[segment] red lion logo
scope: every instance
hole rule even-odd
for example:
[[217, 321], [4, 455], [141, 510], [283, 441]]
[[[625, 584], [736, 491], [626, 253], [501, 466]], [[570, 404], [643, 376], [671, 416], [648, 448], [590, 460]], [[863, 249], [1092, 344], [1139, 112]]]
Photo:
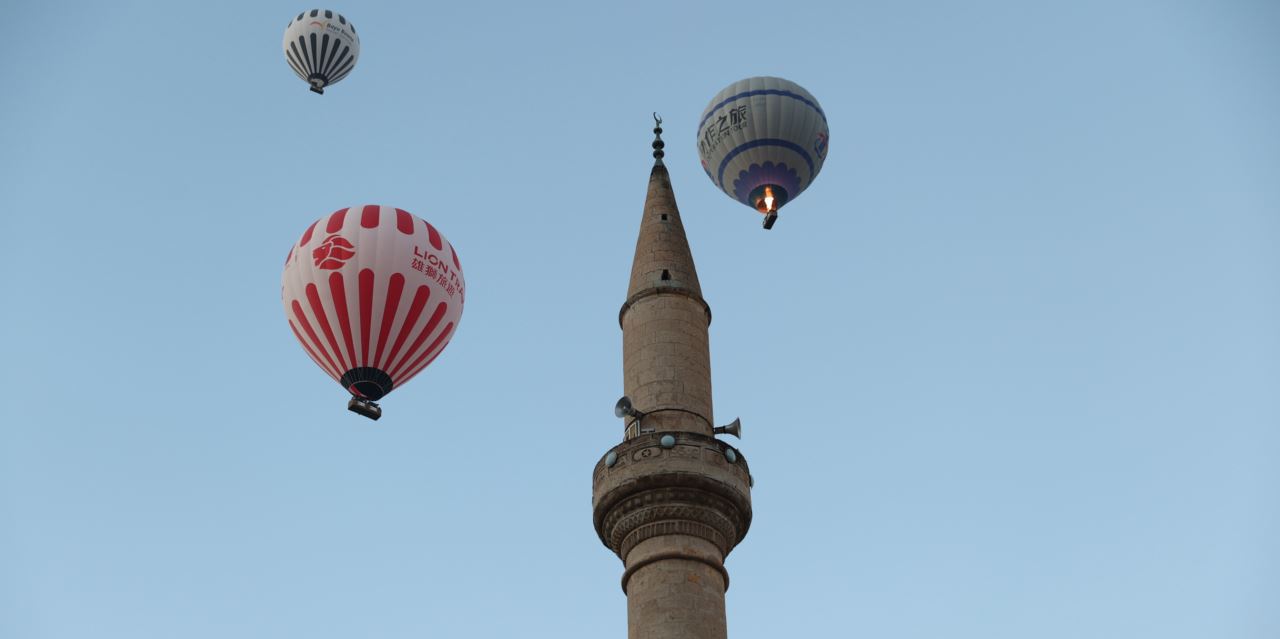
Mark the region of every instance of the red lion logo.
[[334, 270], [340, 268], [355, 255], [354, 246], [347, 240], [335, 234], [326, 237], [320, 246], [311, 252], [317, 269]]

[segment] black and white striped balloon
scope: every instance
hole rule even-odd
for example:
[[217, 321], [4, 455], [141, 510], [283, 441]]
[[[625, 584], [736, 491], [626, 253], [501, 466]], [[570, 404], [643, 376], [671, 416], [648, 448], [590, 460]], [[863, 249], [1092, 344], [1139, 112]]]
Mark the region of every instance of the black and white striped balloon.
[[359, 55], [359, 38], [352, 23], [335, 11], [318, 9], [301, 13], [289, 23], [284, 35], [283, 48], [287, 61], [296, 74], [311, 85], [311, 90], [322, 95], [324, 87], [334, 84], [346, 77], [354, 67]]

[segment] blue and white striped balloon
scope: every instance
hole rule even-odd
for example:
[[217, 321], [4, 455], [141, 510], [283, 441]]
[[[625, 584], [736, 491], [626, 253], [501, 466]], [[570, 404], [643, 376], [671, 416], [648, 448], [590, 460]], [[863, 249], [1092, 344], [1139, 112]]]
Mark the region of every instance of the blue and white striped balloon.
[[825, 115], [817, 101], [808, 91], [791, 81], [774, 77], [752, 77], [733, 83], [719, 92], [703, 112], [698, 134], [698, 146], [703, 168], [714, 183], [729, 196], [766, 215], [765, 227], [770, 228], [779, 209], [806, 189], [821, 170], [828, 149], [829, 131]]

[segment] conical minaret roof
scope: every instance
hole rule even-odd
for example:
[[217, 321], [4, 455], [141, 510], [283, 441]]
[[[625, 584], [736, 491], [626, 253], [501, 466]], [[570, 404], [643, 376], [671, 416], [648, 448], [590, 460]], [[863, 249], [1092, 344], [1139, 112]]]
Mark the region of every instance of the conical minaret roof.
[[671, 289], [703, 300], [694, 262], [672, 188], [670, 177], [662, 160], [664, 143], [661, 139], [662, 128], [657, 125], [653, 142], [655, 162], [651, 172], [628, 290], [628, 301], [656, 289]]

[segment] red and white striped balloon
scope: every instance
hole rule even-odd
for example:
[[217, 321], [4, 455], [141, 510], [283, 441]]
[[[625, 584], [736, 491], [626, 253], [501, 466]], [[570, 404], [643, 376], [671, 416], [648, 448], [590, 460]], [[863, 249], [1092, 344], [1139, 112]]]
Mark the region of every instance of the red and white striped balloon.
[[466, 291], [460, 262], [451, 244], [431, 224], [399, 208], [370, 205], [341, 209], [311, 224], [288, 254], [282, 278], [282, 300], [289, 325], [307, 353], [321, 369], [357, 397], [375, 401], [405, 383], [431, 363], [448, 344], [461, 317]]

